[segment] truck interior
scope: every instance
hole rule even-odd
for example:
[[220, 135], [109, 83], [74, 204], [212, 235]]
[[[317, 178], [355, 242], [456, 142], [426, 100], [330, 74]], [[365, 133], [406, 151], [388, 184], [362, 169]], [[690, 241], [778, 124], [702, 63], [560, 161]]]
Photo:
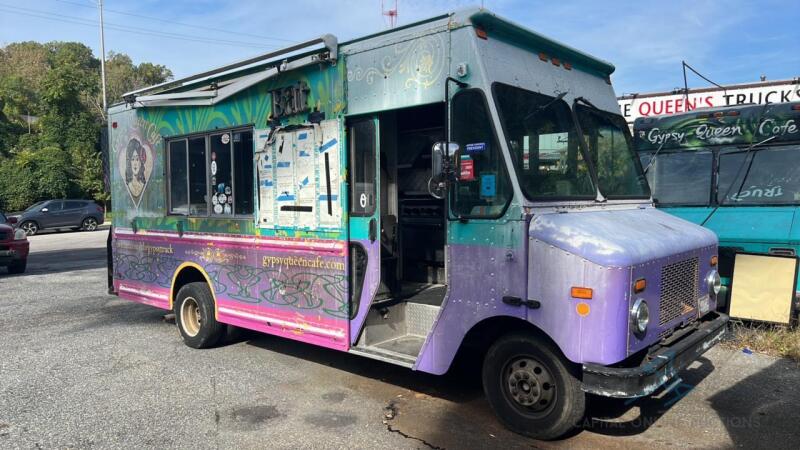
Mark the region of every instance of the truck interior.
[[380, 137], [380, 205], [381, 281], [367, 317], [364, 328], [356, 347], [370, 356], [410, 366], [414, 363], [439, 311], [446, 293], [445, 252], [446, 230], [445, 201], [429, 194], [428, 186], [431, 170], [431, 148], [435, 142], [444, 140], [444, 103], [438, 103], [385, 112], [379, 115]]

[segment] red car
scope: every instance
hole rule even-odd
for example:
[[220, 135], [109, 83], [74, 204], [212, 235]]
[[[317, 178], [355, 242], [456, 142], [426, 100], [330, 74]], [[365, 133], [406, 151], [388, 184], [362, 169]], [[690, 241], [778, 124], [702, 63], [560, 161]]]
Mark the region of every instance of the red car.
[[19, 274], [25, 272], [29, 250], [29, 244], [26, 233], [21, 229], [16, 229], [11, 226], [16, 222], [16, 218], [8, 218], [0, 211], [0, 267], [6, 266], [10, 274]]

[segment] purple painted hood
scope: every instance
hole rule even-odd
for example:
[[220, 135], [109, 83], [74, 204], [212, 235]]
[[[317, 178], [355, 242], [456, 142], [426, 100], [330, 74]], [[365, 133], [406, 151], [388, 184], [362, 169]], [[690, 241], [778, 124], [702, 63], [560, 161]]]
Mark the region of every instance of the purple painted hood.
[[611, 267], [628, 267], [667, 256], [717, 244], [717, 236], [710, 230], [668, 214], [651, 207], [622, 210], [586, 210], [538, 215], [532, 219], [529, 230], [530, 237], [552, 245], [602, 266]]

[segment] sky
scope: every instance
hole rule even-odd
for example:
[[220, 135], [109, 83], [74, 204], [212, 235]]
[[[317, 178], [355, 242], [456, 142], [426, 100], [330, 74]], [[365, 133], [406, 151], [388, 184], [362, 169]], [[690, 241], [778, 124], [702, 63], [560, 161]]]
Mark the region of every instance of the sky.
[[[483, 0], [485, 8], [547, 36], [613, 63], [617, 69], [612, 78], [617, 95], [671, 90], [683, 86], [682, 59], [717, 84], [756, 82], [762, 74], [770, 80], [800, 77], [800, 9], [789, 2], [774, 0], [715, 0], [628, 1], [562, 0], [557, 2], [529, 0]], [[334, 34], [342, 41], [388, 28], [388, 21], [381, 13], [381, 0], [137, 0], [104, 0], [106, 52], [127, 53], [136, 63], [144, 61], [167, 65], [178, 78], [328, 33]], [[93, 48], [96, 55], [100, 55], [97, 0], [0, 0], [0, 45], [21, 41], [80, 41]], [[398, 0], [398, 26], [460, 8], [481, 5], [481, 0]], [[698, 77], [690, 76], [689, 87], [704, 87], [709, 84]]]

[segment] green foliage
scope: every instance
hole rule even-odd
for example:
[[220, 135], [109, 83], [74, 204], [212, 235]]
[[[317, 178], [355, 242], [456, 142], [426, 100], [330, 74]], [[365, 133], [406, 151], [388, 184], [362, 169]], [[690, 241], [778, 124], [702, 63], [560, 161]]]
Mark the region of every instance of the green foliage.
[[[0, 47], [0, 210], [20, 210], [41, 199], [72, 197], [92, 198], [104, 202], [110, 199], [109, 193], [105, 190], [103, 161], [100, 146], [100, 136], [105, 118], [102, 108], [102, 89], [100, 83], [100, 61], [85, 44], [74, 42], [19, 42]], [[171, 71], [164, 66], [144, 62], [136, 66], [127, 55], [110, 52], [106, 62], [108, 104], [120, 102], [124, 92], [166, 81], [172, 77]]]

